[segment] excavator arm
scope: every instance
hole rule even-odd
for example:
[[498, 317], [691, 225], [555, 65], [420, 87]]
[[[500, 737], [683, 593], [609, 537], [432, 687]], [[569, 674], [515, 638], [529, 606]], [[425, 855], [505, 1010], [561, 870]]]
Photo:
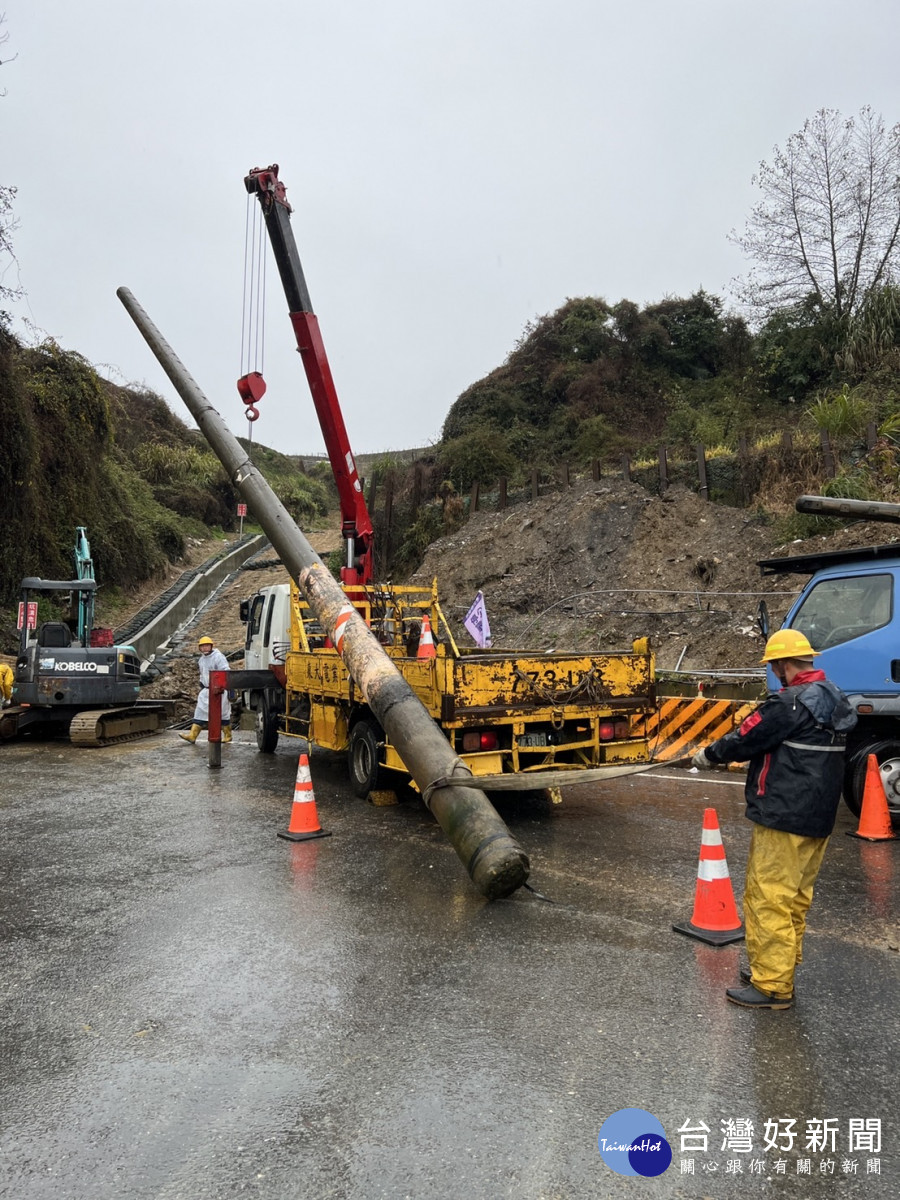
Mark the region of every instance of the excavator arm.
[[371, 583], [374, 575], [372, 523], [365, 501], [316, 315], [313, 310], [290, 221], [292, 208], [286, 200], [285, 187], [278, 177], [278, 164], [252, 169], [244, 179], [248, 193], [256, 195], [261, 205], [271, 246], [287, 300], [290, 318], [309, 385], [339, 496], [345, 556], [340, 578], [345, 585], [363, 585]]
[[[75, 593], [77, 600], [77, 635], [83, 646], [89, 647], [94, 616], [95, 591], [89, 588], [81, 588]], [[93, 561], [85, 527], [76, 527], [76, 538], [74, 550], [74, 558], [78, 581], [95, 580]]]

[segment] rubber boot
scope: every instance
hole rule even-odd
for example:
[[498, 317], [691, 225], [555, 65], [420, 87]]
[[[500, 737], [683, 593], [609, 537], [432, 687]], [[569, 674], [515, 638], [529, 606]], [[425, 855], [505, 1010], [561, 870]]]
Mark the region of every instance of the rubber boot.
[[232, 743], [232, 729], [230, 724], [222, 724], [222, 743]]
[[201, 726], [195, 723], [193, 723], [189, 732], [183, 732], [178, 735], [184, 740], [191, 743], [195, 743], [201, 731]]

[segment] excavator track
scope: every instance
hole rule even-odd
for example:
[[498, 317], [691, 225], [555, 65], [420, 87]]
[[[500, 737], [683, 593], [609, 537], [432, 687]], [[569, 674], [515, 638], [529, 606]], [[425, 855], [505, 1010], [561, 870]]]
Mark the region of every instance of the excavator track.
[[161, 731], [167, 712], [164, 706], [143, 705], [138, 707], [118, 708], [106, 710], [90, 710], [75, 714], [68, 729], [71, 745], [86, 748], [97, 748], [140, 739]]

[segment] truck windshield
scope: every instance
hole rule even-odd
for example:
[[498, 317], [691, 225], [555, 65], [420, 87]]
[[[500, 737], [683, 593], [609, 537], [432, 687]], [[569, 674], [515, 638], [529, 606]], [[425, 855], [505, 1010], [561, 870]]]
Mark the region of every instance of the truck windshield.
[[893, 576], [889, 574], [853, 576], [823, 580], [813, 587], [795, 614], [791, 624], [792, 628], [806, 635], [814, 649], [820, 651], [845, 643], [886, 625], [892, 620]]

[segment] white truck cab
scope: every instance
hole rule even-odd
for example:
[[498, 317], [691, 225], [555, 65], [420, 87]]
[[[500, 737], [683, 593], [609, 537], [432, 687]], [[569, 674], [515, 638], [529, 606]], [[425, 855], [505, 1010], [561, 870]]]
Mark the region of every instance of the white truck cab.
[[[245, 670], [267, 670], [274, 664], [283, 663], [290, 648], [290, 585], [286, 583], [263, 587], [253, 596], [241, 602], [241, 618], [246, 624], [244, 666]], [[259, 707], [260, 695], [254, 691], [245, 691], [242, 696], [245, 707], [255, 710]], [[273, 686], [278, 682], [273, 678]]]

